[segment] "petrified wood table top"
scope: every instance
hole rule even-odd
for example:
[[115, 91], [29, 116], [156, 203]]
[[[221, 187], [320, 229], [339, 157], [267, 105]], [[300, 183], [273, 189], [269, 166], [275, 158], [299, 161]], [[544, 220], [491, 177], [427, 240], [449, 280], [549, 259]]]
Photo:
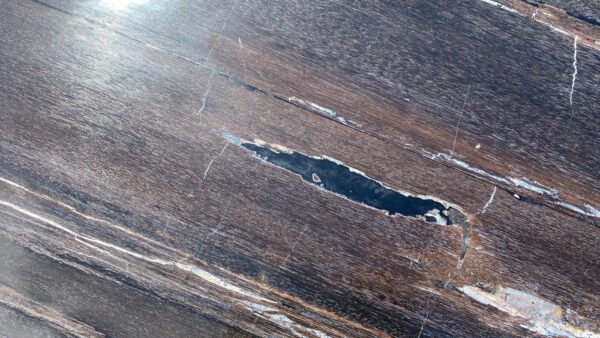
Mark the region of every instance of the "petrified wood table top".
[[0, 0], [0, 337], [84, 336], [91, 337], [600, 337], [600, 3], [594, 0], [448, 0], [364, 1], [155, 0]]

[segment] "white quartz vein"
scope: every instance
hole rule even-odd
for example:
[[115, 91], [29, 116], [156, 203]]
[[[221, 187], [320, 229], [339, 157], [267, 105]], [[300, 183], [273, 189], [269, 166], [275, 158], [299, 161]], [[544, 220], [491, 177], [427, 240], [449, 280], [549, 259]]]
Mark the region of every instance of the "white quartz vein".
[[495, 185], [494, 188], [490, 197], [486, 204], [484, 205], [479, 214], [484, 214], [493, 201], [496, 193], [497, 192], [497, 188]]
[[506, 6], [494, 1], [490, 0], [479, 0], [483, 2], [497, 7], [512, 13], [520, 13], [520, 12], [510, 7]]
[[569, 97], [570, 106], [572, 107], [573, 105], [573, 95], [575, 87], [576, 79], [578, 70], [577, 65], [577, 53], [578, 49], [577, 48], [578, 36], [574, 36], [574, 42], [573, 49], [574, 47], [573, 63], [573, 67], [572, 82], [571, 89]]
[[558, 191], [555, 189], [544, 186], [537, 182], [531, 180], [525, 177], [520, 178], [512, 177], [503, 177], [489, 173], [479, 168], [473, 167], [463, 161], [451, 157], [447, 154], [443, 153], [439, 153], [433, 154], [424, 150], [423, 154], [429, 158], [436, 160], [441, 159], [456, 165], [471, 172], [494, 180], [501, 183], [507, 184], [511, 184], [516, 187], [530, 191], [540, 195], [549, 196], [554, 204], [570, 209], [570, 210], [587, 216], [600, 218], [600, 211], [595, 207], [589, 204], [585, 204], [583, 208], [578, 207], [567, 203], [560, 199]]

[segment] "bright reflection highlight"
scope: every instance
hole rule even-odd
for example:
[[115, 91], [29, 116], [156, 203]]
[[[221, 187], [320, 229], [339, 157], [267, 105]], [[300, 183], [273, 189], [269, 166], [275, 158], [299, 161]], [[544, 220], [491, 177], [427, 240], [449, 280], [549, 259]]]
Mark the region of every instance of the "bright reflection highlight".
[[146, 3], [149, 0], [101, 0], [101, 5], [102, 5], [111, 9], [111, 10], [118, 11], [122, 11], [126, 10], [129, 6], [134, 5], [138, 5]]

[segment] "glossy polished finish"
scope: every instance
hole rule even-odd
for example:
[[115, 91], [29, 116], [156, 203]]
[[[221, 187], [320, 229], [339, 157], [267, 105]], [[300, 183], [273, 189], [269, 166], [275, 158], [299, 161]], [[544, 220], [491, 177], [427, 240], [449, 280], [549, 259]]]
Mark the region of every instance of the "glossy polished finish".
[[600, 13], [594, 1], [446, 0], [413, 1], [105, 0], [0, 0], [0, 256], [0, 336], [222, 337], [449, 337], [600, 336], [600, 24]]

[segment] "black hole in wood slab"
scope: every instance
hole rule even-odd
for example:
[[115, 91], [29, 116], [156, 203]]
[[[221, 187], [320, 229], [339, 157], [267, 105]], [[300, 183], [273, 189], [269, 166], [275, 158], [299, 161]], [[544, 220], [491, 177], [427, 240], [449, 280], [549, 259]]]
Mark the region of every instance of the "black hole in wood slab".
[[397, 214], [421, 219], [430, 222], [442, 224], [454, 224], [448, 215], [451, 208], [447, 208], [440, 202], [430, 199], [407, 195], [388, 188], [374, 180], [352, 170], [348, 167], [328, 159], [313, 158], [297, 152], [280, 152], [253, 143], [244, 142], [240, 144], [263, 160], [290, 171], [299, 175], [307, 182], [321, 187], [326, 190], [346, 197], [351, 200], [385, 211], [392, 215]]

